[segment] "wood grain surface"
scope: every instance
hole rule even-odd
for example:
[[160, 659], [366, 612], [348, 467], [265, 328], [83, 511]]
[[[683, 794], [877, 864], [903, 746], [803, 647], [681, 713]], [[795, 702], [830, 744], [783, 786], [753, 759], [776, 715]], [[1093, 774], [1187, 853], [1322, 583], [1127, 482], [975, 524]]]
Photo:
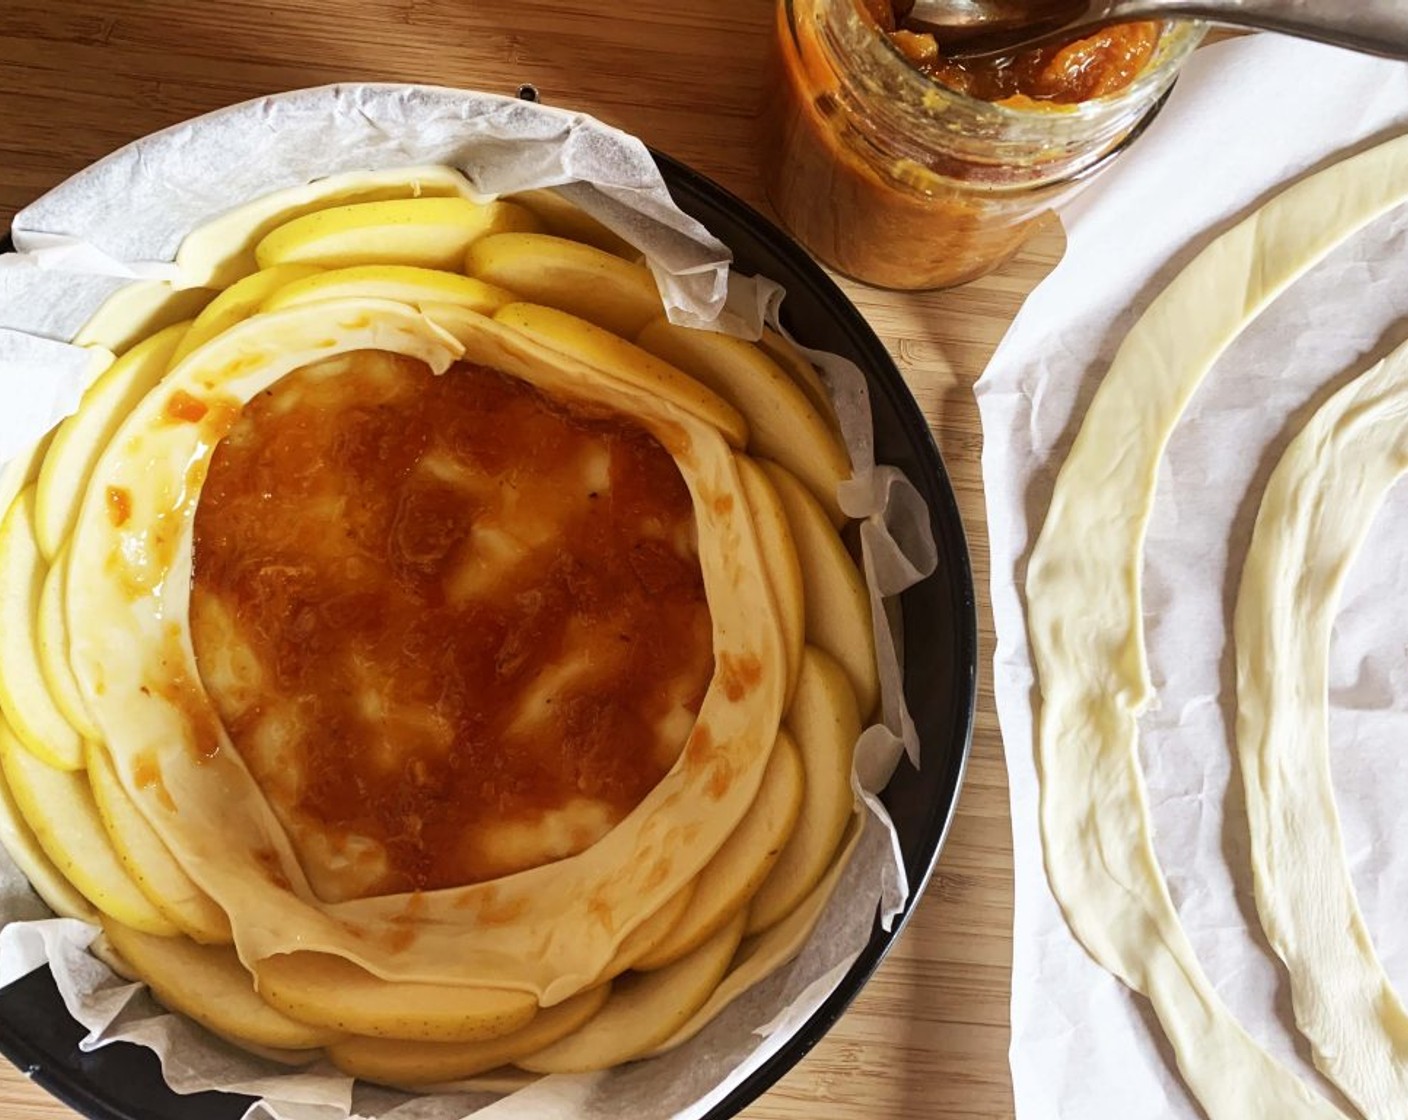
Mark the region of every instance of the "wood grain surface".
[[[767, 90], [765, 62], [774, 0], [359, 0], [184, 2], [180, 0], [0, 0], [0, 229], [17, 209], [80, 168], [132, 139], [195, 115], [261, 94], [333, 82], [415, 81], [509, 93], [532, 82], [548, 103], [590, 112], [683, 160], [765, 211], [754, 150], [754, 127]], [[1021, 302], [1060, 254], [1060, 233], [1054, 226], [1000, 273], [956, 291], [910, 295], [843, 285], [894, 355], [935, 431], [960, 497], [978, 582], [983, 674], [972, 760], [957, 820], [935, 878], [895, 951], [843, 1020], [804, 1061], [744, 1114], [750, 1120], [999, 1120], [1013, 1113], [1006, 1057], [1011, 940], [1011, 855], [1007, 788], [989, 676], [993, 639], [988, 599], [988, 552], [980, 471], [981, 436], [971, 388]], [[0, 1072], [0, 1120], [73, 1115], [6, 1065]]]

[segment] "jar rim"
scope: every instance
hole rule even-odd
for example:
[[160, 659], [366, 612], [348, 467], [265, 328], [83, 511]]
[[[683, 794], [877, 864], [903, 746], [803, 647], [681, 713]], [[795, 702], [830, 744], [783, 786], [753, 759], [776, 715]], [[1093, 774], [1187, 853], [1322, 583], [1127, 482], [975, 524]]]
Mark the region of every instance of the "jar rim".
[[1038, 102], [1031, 107], [984, 100], [951, 88], [920, 71], [883, 31], [874, 37], [883, 43], [883, 48], [902, 68], [903, 74], [894, 78], [902, 85], [912, 88], [916, 105], [931, 108], [926, 103], [936, 97], [947, 104], [977, 116], [1014, 125], [1042, 122], [1050, 124], [1118, 113], [1124, 108], [1148, 101], [1152, 91], [1162, 92], [1168, 85], [1170, 72], [1177, 70], [1203, 39], [1209, 27], [1205, 21], [1182, 19], [1166, 21], [1153, 57], [1127, 86], [1111, 93], [1073, 103]]

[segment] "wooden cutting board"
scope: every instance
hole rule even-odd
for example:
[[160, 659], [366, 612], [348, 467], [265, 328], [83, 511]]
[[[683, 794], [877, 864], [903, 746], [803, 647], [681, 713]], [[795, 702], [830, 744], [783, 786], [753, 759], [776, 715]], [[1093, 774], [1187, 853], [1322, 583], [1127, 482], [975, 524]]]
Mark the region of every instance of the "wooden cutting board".
[[[765, 211], [752, 137], [763, 99], [774, 0], [393, 0], [188, 3], [177, 0], [3, 0], [0, 4], [0, 229], [16, 210], [78, 169], [134, 138], [195, 115], [261, 94], [339, 81], [416, 81], [510, 93], [531, 82], [547, 103], [584, 110], [679, 158]], [[931, 424], [959, 493], [978, 583], [982, 653], [977, 729], [960, 811], [937, 874], [895, 951], [847, 1015], [809, 1057], [744, 1114], [750, 1120], [1000, 1120], [1013, 1112], [1007, 1066], [1012, 878], [1007, 788], [990, 680], [993, 638], [988, 596], [988, 553], [980, 470], [981, 435], [971, 389], [1021, 302], [1058, 257], [1062, 240], [1054, 225], [997, 275], [949, 293], [899, 294], [842, 283], [896, 359]], [[73, 1114], [0, 1062], [0, 1120], [41, 1120]]]

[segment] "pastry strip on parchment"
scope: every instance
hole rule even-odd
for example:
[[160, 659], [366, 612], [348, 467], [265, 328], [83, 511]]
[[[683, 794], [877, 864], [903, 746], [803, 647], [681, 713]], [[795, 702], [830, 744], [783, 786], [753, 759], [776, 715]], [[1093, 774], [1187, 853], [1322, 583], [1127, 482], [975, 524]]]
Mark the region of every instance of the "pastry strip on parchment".
[[1188, 402], [1221, 353], [1281, 292], [1356, 231], [1408, 198], [1408, 138], [1398, 138], [1301, 181], [1206, 247], [1153, 303], [1123, 342], [1090, 408], [1055, 487], [1048, 515], [1031, 558], [1027, 585], [1029, 633], [1042, 696], [1037, 738], [1044, 854], [1050, 885], [1073, 931], [1097, 962], [1151, 1001], [1189, 1087], [1213, 1120], [1244, 1120], [1245, 1116], [1336, 1117], [1340, 1112], [1317, 1097], [1249, 1037], [1211, 988], [1181, 925], [1155, 854], [1146, 790], [1138, 758], [1138, 718], [1153, 699], [1143, 633], [1140, 576], [1143, 542], [1154, 499], [1160, 457]]

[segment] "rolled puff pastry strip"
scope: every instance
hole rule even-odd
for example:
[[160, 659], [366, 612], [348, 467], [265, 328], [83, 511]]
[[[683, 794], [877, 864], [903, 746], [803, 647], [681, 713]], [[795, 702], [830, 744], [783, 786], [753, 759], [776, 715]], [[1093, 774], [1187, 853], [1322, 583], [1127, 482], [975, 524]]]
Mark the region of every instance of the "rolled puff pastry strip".
[[1277, 295], [1355, 231], [1408, 198], [1408, 138], [1399, 138], [1295, 184], [1207, 247], [1150, 306], [1122, 344], [1092, 403], [1054, 490], [1046, 521], [1031, 557], [1027, 584], [1029, 633], [1042, 696], [1037, 738], [1041, 785], [1041, 825], [1048, 878], [1073, 932], [1101, 965], [1150, 999], [1190, 1088], [1213, 1120], [1240, 1120], [1246, 1116], [1317, 1117], [1339, 1116], [1248, 1037], [1211, 988], [1180, 923], [1154, 852], [1145, 786], [1138, 758], [1138, 717], [1153, 697], [1143, 638], [1140, 581], [1143, 538], [1154, 500], [1159, 458], [1193, 393], [1223, 351]]
[[1298, 1028], [1310, 1040], [1316, 1064], [1370, 1120], [1401, 1116], [1408, 1101], [1408, 1014], [1376, 954], [1358, 904], [1340, 830], [1331, 774], [1328, 712], [1330, 636], [1341, 585], [1389, 488], [1408, 468], [1408, 347], [1403, 347], [1330, 398], [1291, 443], [1266, 486], [1244, 568], [1235, 614], [1238, 697], [1237, 741], [1246, 797], [1258, 912], [1269, 942], [1288, 967]]

